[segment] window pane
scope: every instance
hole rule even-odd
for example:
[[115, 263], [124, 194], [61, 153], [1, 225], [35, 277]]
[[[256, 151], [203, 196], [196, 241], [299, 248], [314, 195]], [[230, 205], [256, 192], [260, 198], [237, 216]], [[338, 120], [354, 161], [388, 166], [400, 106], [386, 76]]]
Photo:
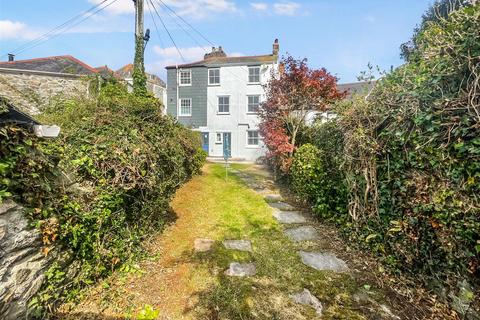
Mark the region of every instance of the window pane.
[[191, 75], [190, 71], [180, 71], [180, 84], [191, 84]]
[[260, 67], [250, 67], [249, 70], [249, 82], [251, 83], [255, 83], [260, 82]]
[[229, 97], [227, 96], [221, 96], [223, 97], [218, 97], [218, 112], [221, 113], [229, 113]]
[[248, 96], [248, 106], [247, 111], [250, 113], [254, 113], [258, 112], [259, 107], [260, 103], [260, 96], [256, 95], [254, 96]]
[[180, 115], [190, 116], [191, 114], [191, 100], [187, 99], [181, 99], [180, 102]]
[[250, 145], [258, 145], [259, 143], [259, 135], [258, 131], [248, 131], [248, 139], [247, 144]]
[[210, 70], [209, 71], [209, 84], [219, 84], [220, 82], [220, 70], [218, 69], [212, 69]]

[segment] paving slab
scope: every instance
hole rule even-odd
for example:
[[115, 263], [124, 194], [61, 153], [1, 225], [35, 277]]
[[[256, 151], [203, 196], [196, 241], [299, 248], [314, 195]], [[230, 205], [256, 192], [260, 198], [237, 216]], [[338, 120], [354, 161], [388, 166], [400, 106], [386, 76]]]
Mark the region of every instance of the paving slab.
[[232, 262], [234, 263], [230, 263], [229, 269], [225, 270], [225, 275], [229, 276], [244, 277], [252, 276], [256, 274], [256, 268], [254, 263], [242, 263]]
[[295, 210], [295, 207], [285, 202], [281, 202], [281, 201], [279, 202], [275, 202], [269, 203], [270, 206], [276, 209], [284, 211], [290, 211]]
[[266, 194], [264, 197], [264, 199], [265, 201], [270, 203], [283, 201], [283, 197], [279, 194]]
[[348, 271], [348, 267], [344, 261], [338, 258], [332, 253], [310, 252], [300, 251], [299, 253], [301, 257], [303, 263], [317, 270], [324, 271], [328, 271], [343, 272]]
[[301, 241], [305, 241], [318, 239], [319, 236], [317, 230], [311, 226], [300, 226], [302, 227], [293, 228], [285, 230], [286, 235], [289, 237], [293, 240], [298, 242]]
[[224, 243], [223, 244], [226, 249], [243, 251], [252, 252], [252, 248], [251, 241], [249, 240], [226, 240], [222, 242]]
[[279, 223], [286, 224], [294, 224], [305, 223], [306, 221], [305, 217], [302, 216], [299, 212], [295, 211], [278, 211], [273, 214], [273, 215], [277, 220]]
[[307, 305], [310, 306], [315, 309], [317, 314], [320, 315], [322, 314], [323, 308], [322, 304], [319, 300], [318, 298], [311, 294], [311, 292], [307, 289], [302, 290], [304, 291], [294, 294], [290, 295], [291, 299], [296, 303], [303, 305]]
[[194, 240], [194, 248], [196, 252], [206, 252], [210, 250], [215, 242], [214, 240], [208, 239], [199, 238]]

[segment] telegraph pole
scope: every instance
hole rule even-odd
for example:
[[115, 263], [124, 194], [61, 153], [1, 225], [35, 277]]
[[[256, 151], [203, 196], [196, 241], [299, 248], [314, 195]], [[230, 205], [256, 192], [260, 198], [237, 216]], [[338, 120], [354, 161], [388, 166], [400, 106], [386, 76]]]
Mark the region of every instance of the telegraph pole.
[[145, 40], [149, 41], [144, 34], [144, 0], [133, 0], [135, 7], [135, 54], [134, 59], [133, 82], [133, 88], [135, 94], [143, 95], [147, 93], [146, 86], [146, 80], [144, 64], [144, 60]]

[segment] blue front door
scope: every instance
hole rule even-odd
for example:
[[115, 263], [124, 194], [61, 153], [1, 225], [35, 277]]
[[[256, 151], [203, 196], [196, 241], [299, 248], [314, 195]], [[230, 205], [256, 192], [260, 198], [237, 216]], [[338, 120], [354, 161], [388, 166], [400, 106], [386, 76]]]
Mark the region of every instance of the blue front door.
[[223, 133], [223, 155], [225, 160], [229, 158], [231, 158], [231, 133]]
[[203, 132], [201, 133], [202, 139], [202, 149], [208, 153], [209, 151], [209, 133], [207, 132]]

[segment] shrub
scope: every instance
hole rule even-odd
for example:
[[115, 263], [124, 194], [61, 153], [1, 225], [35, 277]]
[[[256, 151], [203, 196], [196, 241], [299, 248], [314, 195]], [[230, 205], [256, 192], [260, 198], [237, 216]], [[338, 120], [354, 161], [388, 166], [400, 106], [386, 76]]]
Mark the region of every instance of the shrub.
[[6, 186], [5, 193], [30, 208], [29, 215], [33, 223], [42, 229], [46, 255], [52, 243], [59, 245], [66, 251], [70, 252], [71, 258], [79, 267], [76, 277], [63, 285], [64, 290], [59, 290], [59, 284], [65, 280], [61, 265], [55, 264], [48, 273], [62, 276], [48, 277], [43, 291], [36, 300], [40, 306], [60, 301], [68, 295], [73, 298], [77, 290], [108, 274], [114, 269], [141, 252], [141, 241], [164, 225], [170, 199], [181, 184], [194, 174], [198, 173], [205, 159], [205, 155], [201, 148], [199, 135], [179, 125], [171, 118], [161, 115], [161, 106], [157, 99], [129, 94], [123, 86], [108, 83], [101, 89], [97, 99], [63, 101], [45, 110], [41, 120], [60, 125], [62, 129], [61, 137], [52, 141], [40, 140], [17, 128], [2, 129], [2, 134], [8, 138], [0, 141], [0, 177]]
[[330, 123], [320, 124], [310, 129], [309, 136], [313, 144], [304, 144], [294, 154], [290, 175], [293, 189], [300, 197], [310, 203], [314, 211], [323, 217], [344, 221], [346, 210], [346, 199], [344, 177], [340, 169], [342, 145], [342, 137], [341, 133], [334, 122], [328, 122]]

